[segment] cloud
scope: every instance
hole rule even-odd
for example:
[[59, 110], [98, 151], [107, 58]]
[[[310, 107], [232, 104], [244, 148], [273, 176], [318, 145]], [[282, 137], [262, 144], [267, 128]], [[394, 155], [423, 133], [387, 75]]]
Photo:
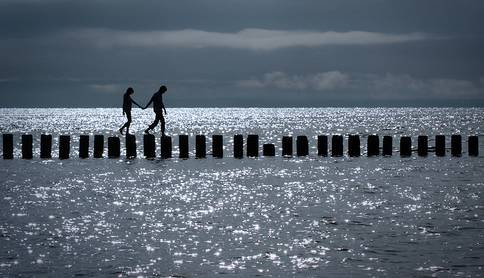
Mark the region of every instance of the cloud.
[[273, 87], [281, 89], [290, 89], [303, 90], [307, 89], [322, 90], [327, 90], [346, 87], [349, 81], [349, 75], [336, 71], [328, 71], [330, 72], [319, 73], [312, 75], [294, 75], [290, 76], [283, 72], [273, 72], [264, 74], [263, 79], [256, 79], [242, 80], [237, 82], [237, 85], [243, 87], [252, 87], [256, 88]]
[[99, 92], [106, 93], [122, 92], [123, 91], [122, 87], [118, 84], [90, 84], [89, 87], [94, 90]]
[[368, 83], [370, 88], [374, 89], [374, 95], [380, 97], [385, 96], [400, 99], [413, 99], [428, 98], [430, 97], [438, 99], [461, 99], [484, 98], [484, 84], [475, 83], [469, 80], [466, 80], [443, 78], [421, 79], [406, 75], [385, 74], [387, 75], [379, 76], [372, 75], [368, 76]]
[[423, 79], [404, 74], [386, 74], [382, 75], [370, 74], [351, 74], [338, 71], [332, 71], [303, 75], [289, 75], [280, 71], [277, 71], [264, 74], [261, 78], [252, 78], [235, 82], [237, 86], [247, 88], [274, 88], [282, 90], [315, 91], [324, 91], [329, 94], [340, 92], [344, 92], [348, 96], [368, 97], [374, 99], [407, 100], [413, 100], [433, 98], [439, 99], [484, 99], [484, 83], [482, 78], [477, 83], [467, 80], [440, 78]]
[[255, 29], [244, 29], [238, 32], [230, 33], [215, 32], [190, 29], [167, 31], [127, 31], [97, 28], [94, 29], [82, 29], [63, 32], [55, 36], [54, 41], [65, 40], [76, 44], [80, 43], [102, 48], [123, 47], [149, 47], [216, 48], [223, 48], [257, 50], [273, 50], [292, 47], [317, 47], [329, 45], [362, 45], [385, 44], [402, 43], [436, 38], [432, 35], [423, 33], [394, 34], [361, 31], [333, 32], [304, 31]]

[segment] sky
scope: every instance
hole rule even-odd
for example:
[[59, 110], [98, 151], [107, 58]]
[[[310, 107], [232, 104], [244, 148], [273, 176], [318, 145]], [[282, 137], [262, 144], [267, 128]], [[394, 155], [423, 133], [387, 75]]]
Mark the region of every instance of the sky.
[[135, 89], [134, 99], [144, 105], [162, 83], [169, 88], [164, 101], [167, 107], [342, 107], [410, 106], [414, 107], [451, 106], [484, 106], [484, 1], [480, 0], [154, 0], [0, 0], [0, 107], [121, 107], [123, 94], [129, 86]]

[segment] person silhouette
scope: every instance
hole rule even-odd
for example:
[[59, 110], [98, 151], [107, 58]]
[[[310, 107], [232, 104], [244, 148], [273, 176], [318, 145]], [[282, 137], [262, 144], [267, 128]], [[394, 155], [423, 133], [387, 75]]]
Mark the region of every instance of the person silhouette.
[[123, 133], [124, 128], [126, 128], [126, 135], [129, 135], [129, 131], [130, 125], [132, 121], [131, 113], [132, 105], [133, 103], [139, 107], [143, 108], [131, 98], [131, 95], [134, 94], [134, 89], [131, 87], [129, 87], [124, 94], [123, 99], [123, 108], [122, 106], [123, 111], [123, 115], [126, 115], [127, 119], [127, 121], [119, 130], [119, 131], [122, 135]]
[[165, 120], [163, 116], [163, 110], [166, 116], [167, 113], [162, 98], [164, 93], [167, 91], [167, 87], [163, 85], [162, 85], [156, 93], [155, 92], [149, 102], [143, 109], [146, 109], [152, 102], [153, 104], [153, 108], [155, 115], [155, 120], [144, 132], [149, 135], [149, 131], [154, 129], [158, 124], [160, 121], [161, 123], [161, 130], [162, 136], [165, 136]]

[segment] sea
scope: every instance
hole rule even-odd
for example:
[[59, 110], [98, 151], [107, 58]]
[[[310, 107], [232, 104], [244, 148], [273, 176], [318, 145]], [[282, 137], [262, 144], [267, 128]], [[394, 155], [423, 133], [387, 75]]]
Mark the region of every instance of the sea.
[[[0, 112], [0, 133], [14, 133], [14, 160], [0, 159], [0, 277], [360, 277], [484, 277], [484, 108], [168, 108], [166, 118], [167, 135], [173, 137], [173, 159], [144, 159], [143, 154], [143, 131], [154, 119], [153, 111], [134, 109], [131, 130], [137, 137], [138, 158], [126, 160], [123, 136], [117, 132], [125, 120], [120, 108], [11, 109], [3, 108]], [[451, 134], [461, 134], [463, 139], [462, 157], [451, 157], [449, 148], [445, 157], [437, 157], [431, 151], [427, 157], [401, 157], [397, 149], [400, 136], [411, 136], [414, 149], [418, 135], [429, 135], [429, 146], [434, 146], [436, 134], [446, 135], [448, 149]], [[78, 142], [80, 134], [120, 136], [122, 149], [121, 158], [92, 159], [92, 136], [90, 159], [78, 158]], [[343, 157], [317, 156], [316, 136], [336, 134], [347, 135], [360, 134], [362, 153], [361, 157], [348, 157], [346, 149]], [[233, 138], [234, 134], [259, 134], [259, 144], [272, 143], [276, 145], [276, 157], [233, 158]], [[281, 157], [281, 136], [307, 135], [309, 140], [309, 157]], [[393, 136], [393, 156], [367, 157], [366, 140], [369, 134]], [[39, 159], [40, 134], [53, 134], [53, 159]], [[34, 140], [34, 159], [21, 159], [20, 136], [32, 133]], [[207, 159], [194, 159], [194, 142], [197, 134], [207, 135]], [[210, 157], [212, 134], [224, 135], [224, 159]], [[58, 135], [71, 135], [70, 159], [58, 160]], [[189, 134], [190, 159], [178, 159], [178, 134]], [[480, 147], [480, 156], [470, 157], [467, 152], [468, 135], [478, 135]], [[158, 155], [160, 130], [158, 126], [155, 131]]]

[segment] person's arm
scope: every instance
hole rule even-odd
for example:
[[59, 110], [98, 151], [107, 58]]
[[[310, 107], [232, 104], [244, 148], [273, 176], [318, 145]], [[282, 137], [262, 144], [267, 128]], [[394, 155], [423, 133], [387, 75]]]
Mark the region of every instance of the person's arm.
[[162, 103], [162, 107], [164, 111], [165, 115], [167, 114], [165, 106], [163, 102]]
[[142, 106], [140, 105], [132, 99], [131, 98], [132, 103], [133, 103], [139, 107], [140, 108], [142, 108]]
[[146, 109], [153, 101], [153, 96], [148, 103], [143, 109]]

